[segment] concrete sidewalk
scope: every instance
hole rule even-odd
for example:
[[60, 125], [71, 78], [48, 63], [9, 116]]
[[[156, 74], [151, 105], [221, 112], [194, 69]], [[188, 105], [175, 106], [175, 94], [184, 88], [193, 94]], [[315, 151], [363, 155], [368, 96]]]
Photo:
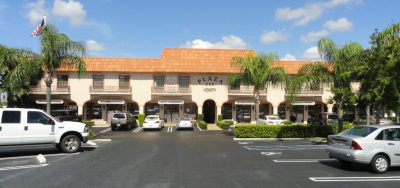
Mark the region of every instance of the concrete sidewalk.
[[208, 124], [207, 126], [207, 130], [215, 131], [219, 130], [223, 130], [220, 128], [215, 124]]

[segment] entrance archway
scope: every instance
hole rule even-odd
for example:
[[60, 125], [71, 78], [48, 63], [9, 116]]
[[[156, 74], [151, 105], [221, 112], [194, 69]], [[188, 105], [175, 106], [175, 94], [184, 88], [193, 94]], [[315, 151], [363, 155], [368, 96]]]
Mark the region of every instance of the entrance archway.
[[215, 123], [215, 115], [216, 103], [212, 100], [206, 100], [203, 105], [203, 111], [204, 117], [204, 121], [208, 123]]

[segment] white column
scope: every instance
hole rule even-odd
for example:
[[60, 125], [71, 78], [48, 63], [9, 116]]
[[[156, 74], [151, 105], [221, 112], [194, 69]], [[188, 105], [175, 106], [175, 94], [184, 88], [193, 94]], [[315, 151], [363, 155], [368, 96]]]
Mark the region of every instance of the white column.
[[308, 123], [308, 106], [305, 105], [304, 108], [303, 119], [303, 123], [306, 124]]
[[198, 114], [203, 114], [203, 106], [198, 106]]
[[216, 123], [218, 120], [218, 115], [222, 114], [222, 109], [221, 105], [217, 105], [216, 111], [217, 109], [215, 121]]
[[329, 113], [332, 113], [333, 112], [333, 108], [334, 104], [327, 104], [327, 109]]
[[251, 112], [250, 110], [251, 114], [251, 124], [255, 124], [256, 123], [255, 119], [256, 121], [256, 114], [255, 105], [252, 105], [251, 108]]
[[279, 105], [274, 105], [273, 108], [273, 113], [272, 114], [278, 115], [278, 109]]
[[83, 105], [78, 105], [78, 115], [83, 115]]
[[235, 123], [236, 123], [236, 105], [234, 104], [232, 104], [232, 118]]
[[183, 110], [184, 104], [180, 104], [179, 107], [179, 117], [183, 116], [184, 112], [184, 108]]
[[144, 105], [139, 105], [139, 114], [144, 114]]
[[[290, 110], [286, 105], [286, 111], [285, 109], [286, 113], [285, 112], [286, 120], [289, 121], [290, 121], [290, 117], [291, 113], [290, 114]], [[294, 123], [294, 122], [293, 121], [293, 123]]]
[[159, 112], [160, 118], [165, 118], [165, 117], [164, 110], [165, 112], [164, 108], [165, 108], [164, 104], [160, 104], [159, 107]]

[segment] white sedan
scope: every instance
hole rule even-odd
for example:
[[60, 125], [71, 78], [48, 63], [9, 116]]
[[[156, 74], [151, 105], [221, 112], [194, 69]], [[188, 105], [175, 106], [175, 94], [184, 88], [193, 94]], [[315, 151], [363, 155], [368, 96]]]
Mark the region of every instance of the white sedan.
[[258, 124], [267, 125], [283, 125], [284, 120], [280, 119], [278, 116], [266, 115], [261, 115], [257, 121], [256, 123]]
[[157, 115], [150, 115], [146, 117], [143, 123], [143, 129], [159, 129], [161, 130], [164, 126], [164, 121], [160, 119], [161, 118]]
[[176, 125], [176, 128], [179, 129], [184, 128], [188, 128], [193, 129], [193, 122], [191, 118], [187, 116], [181, 116], [183, 117], [179, 117], [179, 119]]

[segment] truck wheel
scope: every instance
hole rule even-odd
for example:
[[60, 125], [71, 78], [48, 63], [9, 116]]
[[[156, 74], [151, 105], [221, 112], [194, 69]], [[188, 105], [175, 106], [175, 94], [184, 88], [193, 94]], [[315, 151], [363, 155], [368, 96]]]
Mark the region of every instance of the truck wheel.
[[60, 147], [63, 152], [68, 153], [74, 153], [78, 151], [80, 149], [81, 145], [81, 141], [78, 136], [74, 135], [71, 134], [66, 136], [61, 140]]
[[383, 155], [378, 155], [374, 156], [370, 163], [371, 169], [375, 172], [380, 174], [381, 173], [385, 173], [388, 169], [390, 165], [388, 159]]

